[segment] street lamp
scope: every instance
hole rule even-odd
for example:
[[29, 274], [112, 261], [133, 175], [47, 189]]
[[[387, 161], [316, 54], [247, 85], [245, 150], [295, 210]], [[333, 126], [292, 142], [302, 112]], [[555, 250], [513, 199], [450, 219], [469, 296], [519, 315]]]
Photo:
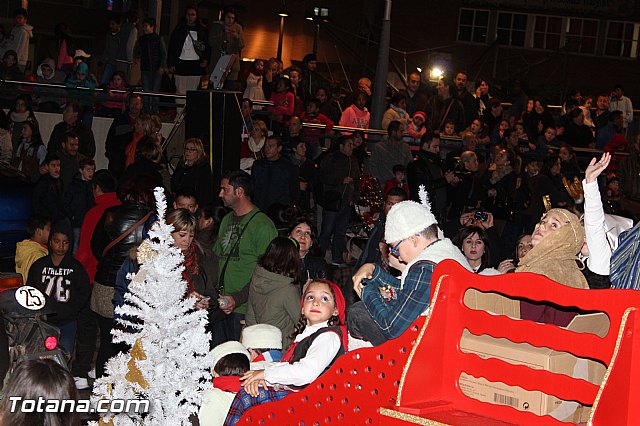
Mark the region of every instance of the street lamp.
[[311, 10], [306, 16], [305, 18], [310, 21], [313, 21], [315, 26], [314, 31], [314, 36], [313, 53], [317, 55], [320, 26], [321, 21], [326, 23], [330, 21], [329, 13], [329, 9], [324, 7], [316, 6], [311, 9]]
[[289, 13], [286, 8], [285, 1], [282, 1], [282, 6], [277, 13], [280, 18], [280, 27], [278, 43], [277, 55], [277, 59], [281, 61], [282, 55], [282, 47], [284, 32], [284, 23], [285, 17], [289, 17]]

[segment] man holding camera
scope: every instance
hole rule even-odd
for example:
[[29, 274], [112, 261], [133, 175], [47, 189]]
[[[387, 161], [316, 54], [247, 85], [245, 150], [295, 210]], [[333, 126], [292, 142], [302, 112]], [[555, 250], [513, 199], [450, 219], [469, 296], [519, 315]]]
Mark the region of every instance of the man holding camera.
[[421, 185], [424, 185], [428, 193], [431, 203], [432, 211], [439, 223], [443, 224], [446, 218], [447, 196], [447, 187], [451, 185], [456, 185], [460, 180], [452, 170], [443, 171], [444, 166], [440, 157], [440, 138], [438, 134], [434, 133], [422, 135], [421, 142], [421, 146], [415, 157], [407, 166], [407, 178], [410, 191], [410, 198], [415, 201], [419, 201], [418, 190]]

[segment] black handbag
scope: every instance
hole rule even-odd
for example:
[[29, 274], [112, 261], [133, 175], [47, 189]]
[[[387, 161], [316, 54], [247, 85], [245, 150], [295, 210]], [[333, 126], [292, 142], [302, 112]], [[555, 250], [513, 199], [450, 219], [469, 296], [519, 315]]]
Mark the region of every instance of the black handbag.
[[194, 49], [197, 55], [202, 58], [202, 56], [205, 52], [206, 48], [206, 45], [204, 41], [194, 39], [189, 32], [188, 34], [189, 38], [191, 38]]

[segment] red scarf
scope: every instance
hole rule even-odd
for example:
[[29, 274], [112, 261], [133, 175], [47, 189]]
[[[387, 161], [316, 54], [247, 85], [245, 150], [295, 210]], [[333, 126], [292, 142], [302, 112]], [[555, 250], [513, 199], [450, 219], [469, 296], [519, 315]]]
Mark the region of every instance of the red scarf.
[[200, 274], [197, 256], [196, 248], [193, 242], [189, 247], [186, 253], [184, 253], [184, 268], [182, 275], [183, 279], [187, 282], [187, 295], [195, 291], [195, 288], [193, 284], [193, 277]]
[[212, 381], [214, 387], [223, 391], [237, 393], [241, 389], [242, 385], [240, 381], [240, 376], [222, 376], [218, 377], [214, 377]]
[[282, 357], [281, 362], [284, 362], [291, 363], [293, 359], [294, 351], [299, 342], [298, 342], [293, 341], [284, 353]]

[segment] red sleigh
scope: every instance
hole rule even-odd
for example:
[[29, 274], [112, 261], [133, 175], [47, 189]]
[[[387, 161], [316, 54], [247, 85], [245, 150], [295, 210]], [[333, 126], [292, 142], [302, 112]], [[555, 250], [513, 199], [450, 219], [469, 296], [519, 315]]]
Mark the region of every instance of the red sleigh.
[[[484, 277], [469, 273], [453, 261], [444, 261], [437, 267], [432, 280], [431, 316], [417, 320], [402, 336], [378, 347], [361, 349], [348, 353], [337, 361], [332, 368], [303, 390], [274, 403], [265, 404], [248, 411], [238, 424], [297, 425], [325, 425], [332, 424], [355, 425], [379, 424], [466, 425], [568, 425], [552, 410], [537, 415], [530, 404], [507, 394], [485, 403], [470, 384], [519, 393], [532, 397], [551, 398], [560, 406], [580, 407], [572, 416], [572, 422], [606, 426], [634, 424], [640, 417], [639, 395], [640, 371], [633, 358], [640, 356], [639, 321], [640, 293], [630, 290], [579, 290], [560, 285], [542, 276], [531, 274], [510, 274], [494, 277]], [[468, 307], [464, 296], [470, 288], [485, 293], [497, 293], [510, 298], [550, 302], [576, 311], [606, 314], [608, 328], [602, 333], [578, 331], [499, 315]], [[594, 383], [593, 377], [555, 372], [513, 362], [499, 355], [488, 355], [462, 348], [463, 335], [478, 339], [487, 339], [528, 348], [580, 359], [589, 365], [602, 364], [602, 374]]]

